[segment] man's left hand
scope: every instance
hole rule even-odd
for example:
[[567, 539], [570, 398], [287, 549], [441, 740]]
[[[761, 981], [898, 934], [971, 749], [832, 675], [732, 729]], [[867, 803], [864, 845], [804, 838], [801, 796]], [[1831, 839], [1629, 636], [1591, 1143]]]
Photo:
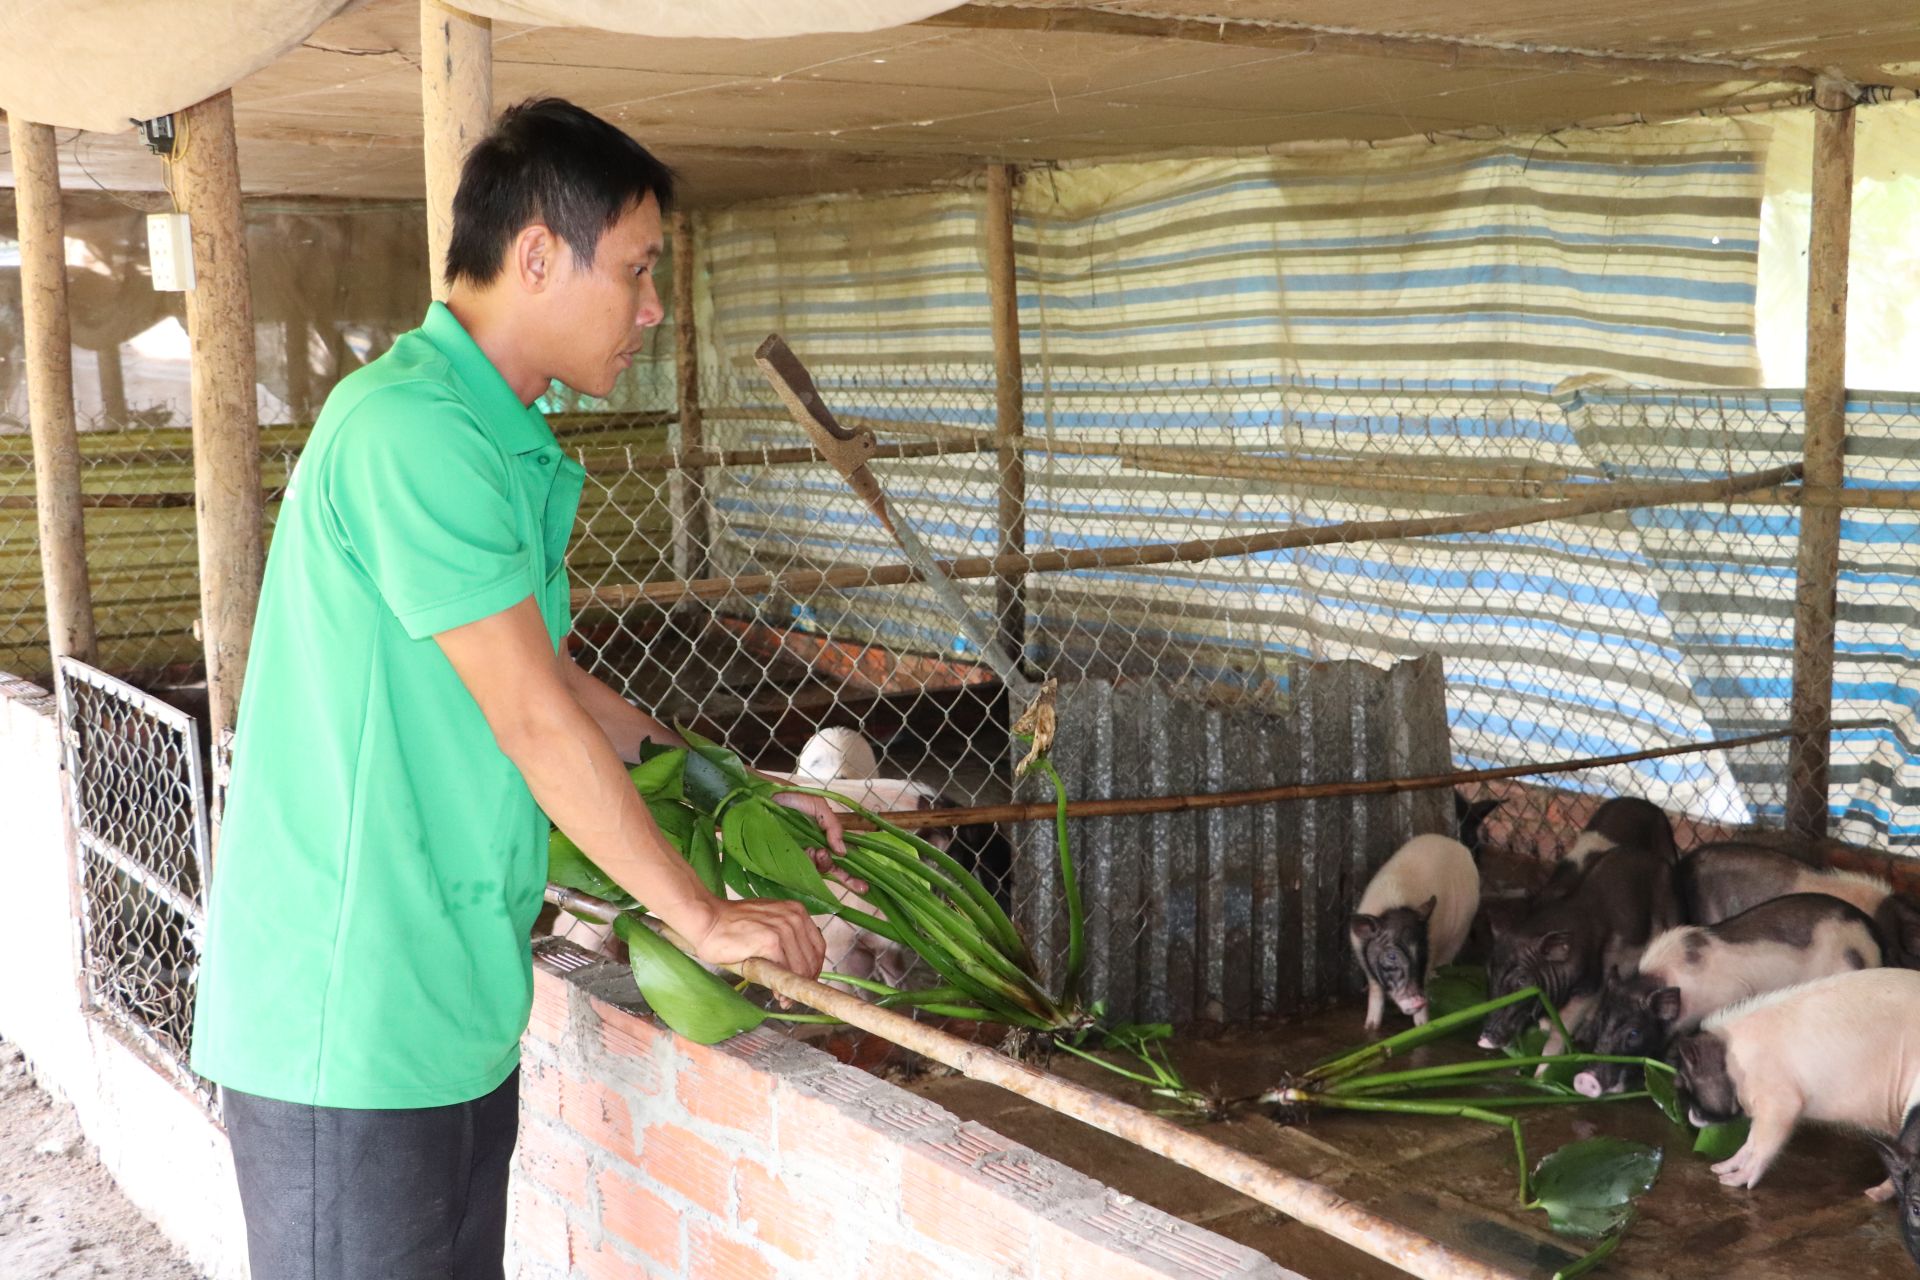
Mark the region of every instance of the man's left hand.
[[[838, 870], [833, 861], [833, 855], [846, 853], [842, 820], [827, 801], [816, 796], [784, 792], [772, 796], [774, 802], [804, 814], [819, 824], [825, 835], [829, 848], [808, 850], [817, 868], [824, 874], [830, 874], [851, 886], [857, 883]], [[864, 890], [864, 884], [858, 884], [858, 888]]]

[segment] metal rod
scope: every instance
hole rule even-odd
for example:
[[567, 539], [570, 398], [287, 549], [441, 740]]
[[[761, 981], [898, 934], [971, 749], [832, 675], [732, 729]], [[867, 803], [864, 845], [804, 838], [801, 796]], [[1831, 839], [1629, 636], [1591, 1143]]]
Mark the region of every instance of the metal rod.
[[[1543, 774], [1552, 774], [1760, 744], [1789, 736], [1791, 729], [1778, 730], [1703, 743], [1689, 743], [1607, 756], [1399, 778], [1296, 784], [1231, 792], [1068, 801], [1068, 817], [1110, 817], [1227, 808], [1257, 804], [1364, 795], [1393, 794]], [[892, 824], [908, 829], [1051, 819], [1055, 813], [1054, 803], [1014, 803], [881, 814]]]
[[[1770, 488], [1798, 478], [1798, 463], [1753, 473], [1695, 482], [1594, 486], [1596, 494], [1557, 502], [1535, 503], [1461, 515], [1341, 523], [1211, 539], [993, 557], [970, 557], [934, 563], [938, 573], [950, 580], [981, 579], [1008, 573], [1058, 572], [1189, 563], [1305, 547], [1496, 530], [1563, 519], [1693, 501], [1723, 501], [1748, 490]], [[620, 609], [639, 603], [670, 605], [689, 598], [712, 599], [779, 592], [802, 597], [821, 590], [899, 585], [926, 580], [923, 571], [909, 563], [710, 578], [694, 582], [672, 581], [576, 591], [573, 600], [576, 608]]]
[[[1520, 1277], [1390, 1221], [1330, 1189], [1277, 1168], [1180, 1125], [1026, 1063], [799, 976], [763, 959], [750, 959], [737, 966], [722, 966], [778, 995], [807, 1006], [980, 1081], [997, 1086], [1180, 1164], [1412, 1275], [1437, 1280], [1516, 1280]], [[564, 910], [606, 922], [617, 913], [608, 904], [572, 890], [550, 885], [546, 897]], [[674, 932], [648, 920], [665, 937], [686, 949]]]
[[[1846, 437], [1846, 314], [1854, 159], [1854, 89], [1842, 82], [1823, 78], [1817, 87], [1813, 158], [1804, 411], [1803, 489], [1824, 499], [1843, 486]], [[1793, 678], [1790, 719], [1795, 730], [1789, 753], [1785, 818], [1788, 831], [1809, 839], [1826, 834], [1829, 813], [1830, 741], [1826, 725], [1831, 715], [1840, 538], [1840, 508], [1824, 501], [1802, 509], [1796, 569]]]

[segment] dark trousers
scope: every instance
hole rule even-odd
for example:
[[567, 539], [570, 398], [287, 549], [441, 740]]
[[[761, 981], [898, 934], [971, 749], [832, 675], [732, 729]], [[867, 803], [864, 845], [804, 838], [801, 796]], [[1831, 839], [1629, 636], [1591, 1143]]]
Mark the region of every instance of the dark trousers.
[[252, 1280], [503, 1280], [509, 1166], [518, 1131], [518, 1070], [491, 1093], [466, 1103], [422, 1109], [363, 1110], [300, 1105], [222, 1089], [222, 1099], [246, 1224]]

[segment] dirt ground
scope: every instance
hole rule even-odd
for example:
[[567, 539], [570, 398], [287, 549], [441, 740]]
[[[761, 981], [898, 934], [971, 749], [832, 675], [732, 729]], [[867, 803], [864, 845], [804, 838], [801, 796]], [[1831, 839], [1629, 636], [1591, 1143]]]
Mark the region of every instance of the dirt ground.
[[159, 1231], [130, 1204], [96, 1159], [70, 1107], [56, 1102], [34, 1083], [17, 1047], [0, 1039], [0, 1276], [10, 1280], [96, 1280], [108, 1276], [132, 1280], [204, 1280], [203, 1274], [177, 1253]]
[[[1860, 1192], [1884, 1176], [1868, 1145], [1858, 1137], [1808, 1128], [1799, 1133], [1761, 1187], [1748, 1192], [1725, 1189], [1651, 1103], [1543, 1109], [1523, 1122], [1531, 1161], [1575, 1138], [1609, 1134], [1665, 1148], [1665, 1168], [1618, 1251], [1596, 1274], [1616, 1280], [1829, 1280], [1911, 1280], [1916, 1268], [1902, 1248], [1895, 1209], [1869, 1202]], [[1335, 1189], [1398, 1222], [1521, 1275], [1547, 1276], [1586, 1248], [1548, 1230], [1544, 1216], [1516, 1204], [1513, 1143], [1504, 1131], [1466, 1121], [1326, 1113], [1299, 1127], [1280, 1124], [1255, 1107], [1206, 1129], [1207, 1136]], [[1401, 1274], [1189, 1170], [1004, 1091], [953, 1075], [928, 1074], [906, 1087], [1148, 1203], [1256, 1249], [1311, 1280], [1388, 1280]], [[1245, 1097], [1363, 1038], [1359, 1008], [1341, 1008], [1272, 1025], [1176, 1042], [1174, 1055], [1193, 1083]], [[1098, 1069], [1057, 1055], [1049, 1069], [1142, 1106], [1154, 1101]], [[1478, 1056], [1467, 1040], [1415, 1051], [1402, 1065]]]

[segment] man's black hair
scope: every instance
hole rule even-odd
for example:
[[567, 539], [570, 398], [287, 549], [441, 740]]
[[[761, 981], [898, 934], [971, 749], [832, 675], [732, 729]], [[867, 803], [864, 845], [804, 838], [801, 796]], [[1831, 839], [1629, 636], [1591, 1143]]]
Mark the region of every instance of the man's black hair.
[[542, 97], [508, 108], [466, 157], [453, 208], [453, 225], [446, 256], [445, 277], [449, 286], [462, 279], [483, 287], [502, 271], [508, 250], [520, 230], [541, 221], [565, 242], [581, 266], [591, 266], [600, 238], [630, 209], [652, 193], [664, 213], [671, 205], [674, 173], [620, 129], [563, 99]]

